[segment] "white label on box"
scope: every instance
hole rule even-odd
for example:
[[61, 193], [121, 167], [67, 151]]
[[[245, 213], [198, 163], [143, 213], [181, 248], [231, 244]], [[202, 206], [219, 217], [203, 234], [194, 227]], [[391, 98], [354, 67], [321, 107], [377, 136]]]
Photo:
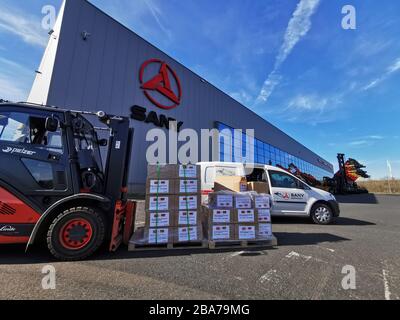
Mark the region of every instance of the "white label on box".
[[254, 210], [252, 209], [239, 209], [238, 212], [238, 222], [240, 223], [244, 223], [248, 222], [251, 223], [255, 223], [255, 217]]
[[199, 240], [198, 238], [197, 227], [181, 227], [179, 228], [178, 229], [178, 240], [179, 242], [186, 241], [195, 241]]
[[189, 165], [183, 166], [185, 165], [180, 165], [179, 168], [179, 177], [182, 178], [197, 178], [197, 166], [193, 165]]
[[231, 223], [231, 219], [230, 210], [226, 210], [216, 209], [214, 210], [213, 211], [213, 215], [212, 222], [215, 223]]
[[256, 237], [256, 230], [255, 226], [243, 226], [239, 225], [239, 240], [244, 240], [255, 239]]
[[161, 229], [149, 229], [149, 232], [148, 243], [153, 244], [168, 243], [169, 235], [169, 229], [167, 228], [163, 228]]
[[213, 240], [229, 240], [230, 238], [230, 227], [228, 226], [213, 226]]
[[271, 221], [271, 214], [269, 209], [259, 209], [258, 212], [258, 220], [261, 224], [262, 222], [266, 223], [270, 223]]
[[233, 207], [233, 196], [231, 195], [217, 195], [217, 207], [224, 207], [229, 208]]
[[165, 193], [169, 193], [169, 180], [150, 180], [150, 192], [151, 194], [155, 194], [159, 193], [160, 194]]
[[179, 193], [197, 193], [198, 191], [198, 181], [196, 180], [180, 180], [180, 186]]
[[150, 197], [149, 202], [149, 208], [147, 208], [151, 211], [164, 211], [169, 209], [169, 199], [168, 197], [164, 197], [160, 196], [162, 197]]
[[262, 223], [260, 224], [259, 225], [259, 237], [266, 238], [271, 238], [272, 236], [272, 228], [271, 224], [267, 223]]
[[244, 209], [251, 208], [251, 197], [247, 196], [236, 196], [235, 198], [236, 208], [239, 209]]
[[188, 210], [197, 209], [197, 204], [198, 206], [197, 200], [198, 200], [197, 196], [180, 196], [179, 199], [179, 210]]
[[197, 211], [179, 211], [178, 224], [181, 225], [196, 225], [197, 223]]
[[150, 213], [150, 227], [168, 227], [170, 224], [170, 216], [169, 212], [153, 213], [154, 212]]
[[255, 196], [255, 208], [258, 209], [269, 209], [270, 207], [270, 197], [268, 196]]

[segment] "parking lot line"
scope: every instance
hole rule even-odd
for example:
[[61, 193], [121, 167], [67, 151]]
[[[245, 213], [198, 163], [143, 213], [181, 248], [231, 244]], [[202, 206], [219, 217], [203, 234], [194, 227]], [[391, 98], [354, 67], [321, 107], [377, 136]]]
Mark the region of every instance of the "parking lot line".
[[[388, 281], [389, 275], [389, 271], [385, 269], [382, 269], [383, 279], [384, 284], [385, 298], [387, 300], [391, 300], [391, 294], [389, 284], [389, 279]], [[383, 262], [384, 265], [387, 266], [386, 262]]]

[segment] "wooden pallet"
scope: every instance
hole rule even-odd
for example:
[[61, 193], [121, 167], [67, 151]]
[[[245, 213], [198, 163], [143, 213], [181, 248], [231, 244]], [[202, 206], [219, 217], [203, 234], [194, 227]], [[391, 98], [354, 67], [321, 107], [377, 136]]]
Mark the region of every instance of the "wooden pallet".
[[208, 243], [209, 243], [209, 249], [213, 250], [218, 249], [226, 249], [247, 248], [253, 248], [270, 247], [277, 246], [277, 239], [274, 235], [270, 240], [249, 240], [217, 241], [210, 240]]
[[132, 238], [129, 243], [128, 248], [129, 251], [151, 251], [174, 250], [184, 250], [203, 249], [207, 249], [209, 245], [208, 246], [208, 241], [204, 240], [198, 241], [185, 242], [177, 243], [152, 244], [145, 244], [142, 242], [144, 237], [144, 228], [138, 228], [135, 232]]

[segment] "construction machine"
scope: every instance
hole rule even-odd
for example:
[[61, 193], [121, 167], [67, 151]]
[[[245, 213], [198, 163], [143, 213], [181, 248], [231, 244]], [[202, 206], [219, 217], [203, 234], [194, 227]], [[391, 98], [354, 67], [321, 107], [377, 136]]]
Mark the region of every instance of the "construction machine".
[[368, 193], [368, 190], [359, 186], [356, 182], [359, 178], [363, 178], [368, 179], [370, 177], [364, 169], [366, 168], [364, 165], [360, 164], [357, 160], [350, 158], [345, 162], [345, 155], [341, 153], [337, 155], [339, 169], [333, 178], [325, 177], [324, 178], [323, 186], [329, 189], [330, 192], [336, 194], [353, 194]]
[[[94, 113], [81, 111], [64, 110], [59, 108], [25, 103], [12, 103], [4, 101], [0, 105], [0, 244], [26, 244], [27, 248], [36, 243], [45, 242], [50, 252], [58, 259], [71, 261], [85, 259], [98, 250], [103, 244], [107, 244], [109, 250], [114, 251], [132, 235], [135, 207], [135, 203], [128, 200], [128, 190], [127, 186], [133, 138], [133, 130], [130, 126], [129, 118], [110, 115], [103, 112]], [[95, 127], [93, 123], [98, 123], [100, 127]], [[101, 134], [107, 137], [100, 139]]]

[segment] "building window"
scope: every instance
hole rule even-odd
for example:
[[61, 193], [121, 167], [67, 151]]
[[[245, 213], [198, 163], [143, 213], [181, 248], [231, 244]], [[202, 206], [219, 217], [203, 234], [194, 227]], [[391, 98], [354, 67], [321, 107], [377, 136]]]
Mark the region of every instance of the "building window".
[[[254, 139], [254, 151], [253, 158], [255, 163], [275, 166], [279, 166], [284, 169], [289, 171], [305, 181], [306, 182], [313, 185], [322, 183], [323, 177], [332, 177], [333, 173], [318, 167], [308, 162], [265, 142], [258, 139]], [[225, 162], [243, 162], [250, 149], [248, 145], [247, 147], [248, 140], [245, 133], [243, 133], [241, 141], [235, 138], [233, 134], [234, 129], [221, 123], [217, 122], [217, 129], [221, 132], [220, 137], [220, 161]], [[223, 130], [228, 130], [231, 132], [230, 136], [224, 134]], [[228, 153], [225, 149], [229, 150]], [[234, 144], [238, 142], [239, 144]], [[240, 142], [242, 146], [240, 147]]]

